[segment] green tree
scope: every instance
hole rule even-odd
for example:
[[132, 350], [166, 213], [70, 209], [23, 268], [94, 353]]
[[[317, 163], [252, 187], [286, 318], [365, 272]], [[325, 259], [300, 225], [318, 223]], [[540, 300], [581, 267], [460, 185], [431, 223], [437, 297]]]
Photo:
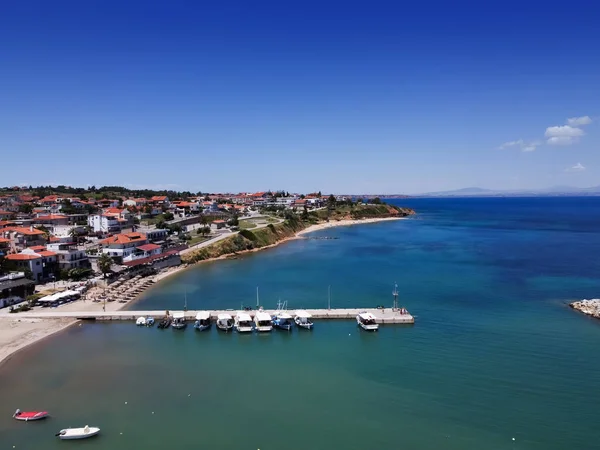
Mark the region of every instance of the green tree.
[[336, 206], [336, 199], [334, 195], [332, 194], [331, 194], [328, 199], [328, 206], [332, 208]]
[[382, 202], [380, 198], [378, 197], [376, 197], [371, 200], [372, 205], [373, 204], [382, 204]]
[[174, 215], [170, 212], [165, 212], [163, 216], [166, 221], [170, 221], [174, 219]]
[[102, 253], [102, 254], [98, 259], [97, 264], [99, 269], [102, 273], [105, 279], [107, 273], [111, 272], [111, 267], [113, 262], [111, 258], [108, 254], [104, 253]]
[[34, 206], [30, 203], [26, 203], [19, 205], [18, 211], [21, 213], [30, 214], [32, 213]]
[[228, 221], [228, 225], [231, 226], [239, 226], [239, 219], [237, 215], [233, 215], [233, 217]]
[[79, 243], [80, 235], [80, 234], [76, 227], [74, 227], [69, 231], [69, 235], [74, 243]]
[[304, 205], [303, 211], [301, 217], [302, 221], [307, 221], [309, 218], [308, 209], [306, 205]]

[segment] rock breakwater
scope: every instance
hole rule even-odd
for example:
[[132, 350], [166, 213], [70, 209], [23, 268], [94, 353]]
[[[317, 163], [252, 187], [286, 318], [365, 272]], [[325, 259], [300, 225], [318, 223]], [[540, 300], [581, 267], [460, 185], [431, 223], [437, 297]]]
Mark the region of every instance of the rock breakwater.
[[569, 303], [572, 308], [592, 317], [600, 319], [600, 299], [583, 299], [585, 300]]

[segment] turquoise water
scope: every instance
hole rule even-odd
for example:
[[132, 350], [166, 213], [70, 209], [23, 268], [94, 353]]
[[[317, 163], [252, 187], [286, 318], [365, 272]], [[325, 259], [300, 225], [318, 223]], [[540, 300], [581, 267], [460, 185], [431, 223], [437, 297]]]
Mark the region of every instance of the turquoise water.
[[[102, 436], [76, 445], [101, 449], [159, 448], [272, 449], [395, 448], [420, 449], [598, 449], [597, 413], [600, 400], [600, 361], [595, 356], [600, 343], [600, 323], [573, 312], [565, 305], [572, 299], [596, 297], [600, 291], [597, 224], [600, 219], [600, 199], [414, 199], [400, 202], [420, 211], [415, 219], [323, 231], [310, 236], [338, 237], [332, 240], [298, 240], [243, 258], [198, 266], [159, 285], [134, 307], [138, 309], [181, 309], [186, 292], [189, 308], [235, 308], [256, 303], [256, 285], [260, 286], [260, 303], [273, 308], [280, 297], [290, 308], [327, 306], [327, 285], [332, 288], [332, 307], [391, 305], [393, 282], [398, 281], [402, 303], [418, 318], [415, 326], [385, 326], [376, 334], [360, 333], [353, 322], [318, 322], [313, 332], [274, 333], [261, 336], [195, 332], [136, 328], [131, 324], [83, 324], [15, 357], [0, 370], [0, 402], [6, 411], [0, 418], [0, 448], [49, 449], [67, 446], [52, 436], [60, 427], [90, 424], [102, 427]], [[47, 408], [54, 417], [43, 423], [19, 423], [9, 418], [15, 409]]]

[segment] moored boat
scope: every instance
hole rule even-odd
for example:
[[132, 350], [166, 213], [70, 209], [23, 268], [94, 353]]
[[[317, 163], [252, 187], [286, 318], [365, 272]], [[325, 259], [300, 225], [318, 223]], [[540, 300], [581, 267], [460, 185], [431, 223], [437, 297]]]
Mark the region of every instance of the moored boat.
[[251, 316], [247, 313], [241, 311], [236, 314], [235, 318], [234, 327], [238, 333], [243, 333], [253, 332], [253, 322]]
[[13, 415], [14, 419], [22, 421], [33, 421], [43, 419], [49, 416], [49, 413], [46, 411], [22, 411], [18, 408]]
[[256, 330], [260, 332], [271, 332], [273, 327], [272, 323], [272, 319], [270, 315], [262, 310], [258, 310], [256, 314], [254, 319], [255, 325]]
[[61, 440], [67, 440], [82, 439], [89, 438], [96, 435], [100, 432], [100, 428], [96, 427], [90, 427], [87, 425], [82, 428], [69, 428], [61, 430], [60, 432], [56, 434]]
[[292, 330], [293, 319], [291, 315], [285, 311], [281, 310], [277, 311], [272, 320], [274, 326], [281, 329], [288, 331]]
[[172, 328], [175, 329], [179, 329], [177, 330], [184, 329], [187, 325], [187, 324], [185, 320], [185, 314], [183, 311], [173, 312], [173, 320], [171, 324]]
[[146, 320], [146, 326], [148, 327], [152, 327], [154, 325], [155, 321], [156, 320], [152, 317], [147, 317]]
[[211, 327], [210, 312], [206, 311], [200, 311], [196, 316], [196, 320], [194, 324], [194, 328], [199, 331], [203, 331], [208, 329]]
[[136, 321], [136, 325], [139, 326], [145, 326], [146, 324], [146, 318], [144, 317], [139, 317]]
[[311, 329], [313, 328], [313, 322], [310, 320], [312, 316], [306, 311], [304, 310], [298, 310], [295, 312], [295, 316], [294, 321], [298, 327], [310, 330]]
[[231, 315], [227, 313], [222, 313], [218, 315], [216, 324], [218, 329], [222, 331], [228, 332], [228, 331], [232, 330], [234, 323], [233, 319]]
[[367, 331], [377, 331], [379, 327], [376, 321], [376, 317], [372, 314], [366, 311], [361, 311], [356, 317], [357, 323], [361, 328]]
[[171, 324], [171, 318], [168, 316], [167, 316], [161, 320], [158, 325], [159, 330], [160, 329], [163, 329], [168, 328]]

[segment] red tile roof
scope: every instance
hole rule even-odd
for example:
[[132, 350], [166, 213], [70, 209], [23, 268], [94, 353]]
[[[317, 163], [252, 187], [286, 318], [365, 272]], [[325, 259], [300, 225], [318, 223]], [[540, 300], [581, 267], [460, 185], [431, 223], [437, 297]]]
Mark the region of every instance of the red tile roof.
[[6, 259], [11, 260], [20, 260], [22, 261], [39, 259], [42, 257], [38, 255], [24, 254], [10, 254], [6, 256]]
[[57, 254], [57, 253], [47, 250], [43, 250], [45, 251], [36, 251], [37, 254], [43, 256], [43, 257], [47, 257], [56, 256]]
[[9, 239], [4, 238], [0, 238], [0, 243], [8, 243], [12, 241]]
[[135, 232], [129, 233], [123, 233], [115, 235], [101, 241], [100, 243], [105, 245], [114, 244], [124, 244], [146, 240], [146, 235], [141, 233]]
[[39, 246], [35, 246], [27, 247], [30, 249], [36, 252], [42, 251], [46, 249], [47, 248], [43, 245], [37, 245]]
[[26, 235], [42, 235], [46, 234], [43, 231], [35, 229], [34, 227], [32, 231], [30, 228], [24, 227], [8, 227], [1, 229], [4, 231], [11, 231]]
[[63, 220], [69, 218], [65, 215], [59, 214], [47, 214], [49, 215], [44, 215], [38, 216], [37, 220], [38, 219], [43, 220]]
[[150, 251], [155, 250], [161, 248], [161, 246], [156, 244], [147, 244], [137, 247], [139, 250], [146, 251]]

